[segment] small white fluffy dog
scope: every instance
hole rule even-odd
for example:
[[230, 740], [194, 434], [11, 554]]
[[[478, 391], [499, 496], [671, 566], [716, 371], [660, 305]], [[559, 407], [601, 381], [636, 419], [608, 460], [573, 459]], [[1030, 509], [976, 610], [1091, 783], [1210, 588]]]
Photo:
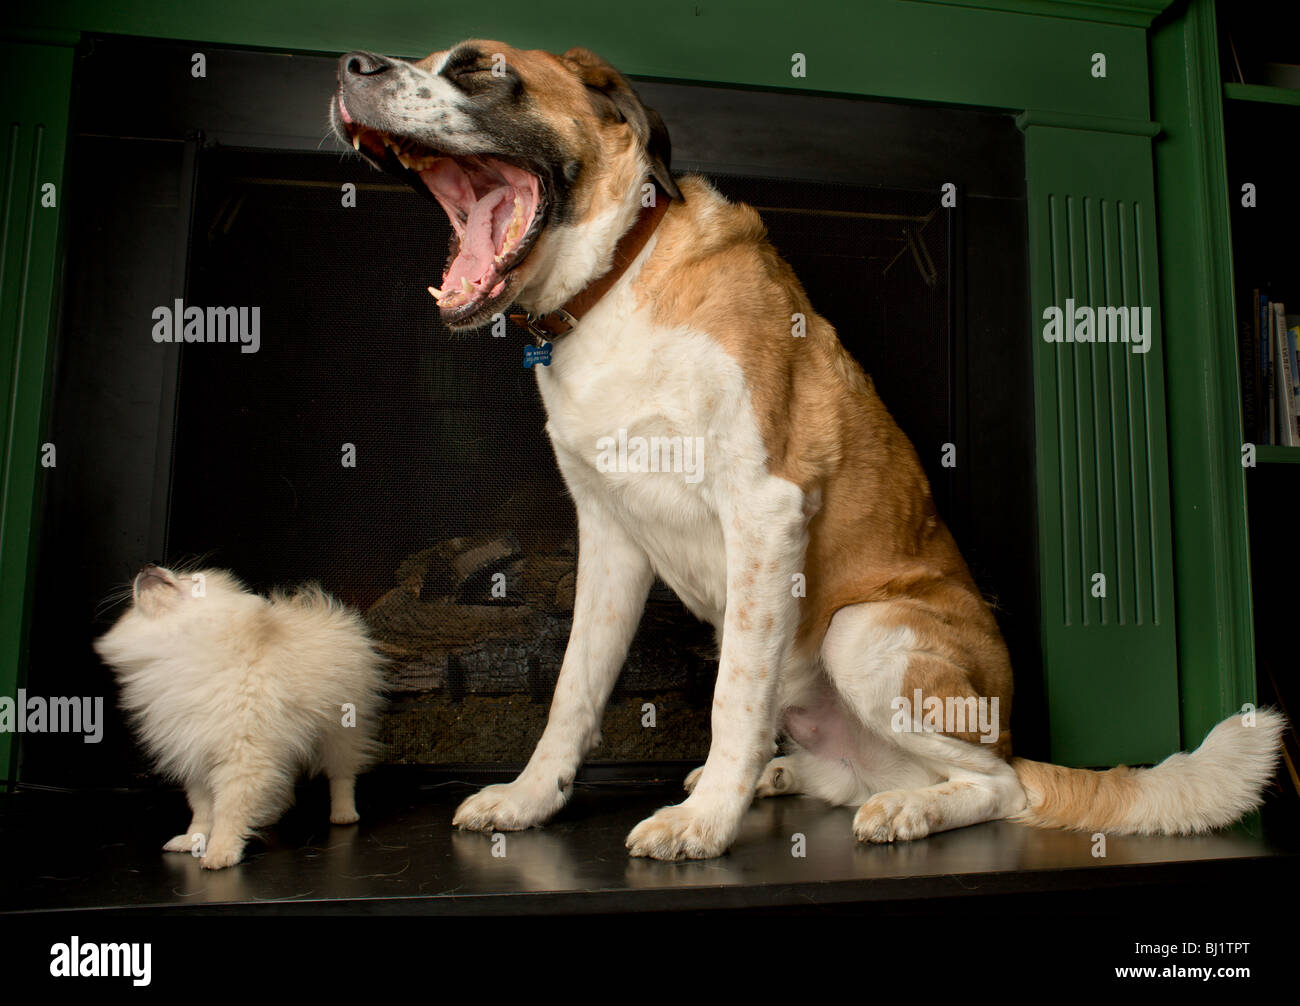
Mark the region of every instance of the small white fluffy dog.
[[149, 564], [133, 580], [131, 609], [94, 645], [100, 657], [116, 671], [121, 687], [121, 701], [160, 773], [184, 785], [193, 814], [189, 829], [164, 844], [164, 851], [200, 854], [203, 868], [220, 869], [238, 863], [253, 829], [275, 823], [292, 801], [294, 782], [305, 769], [314, 775], [323, 770], [330, 782], [332, 824], [356, 823], [354, 776], [374, 757], [377, 714], [383, 689], [382, 658], [375, 652], [361, 617], [314, 585], [264, 598], [248, 590], [228, 571], [208, 570], [180, 573]]

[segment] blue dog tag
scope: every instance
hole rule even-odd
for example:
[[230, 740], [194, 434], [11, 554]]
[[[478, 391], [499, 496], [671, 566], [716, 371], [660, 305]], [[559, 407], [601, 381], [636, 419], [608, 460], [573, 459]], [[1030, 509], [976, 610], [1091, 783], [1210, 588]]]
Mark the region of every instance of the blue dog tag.
[[523, 366], [528, 369], [536, 365], [549, 366], [551, 362], [552, 343], [546, 342], [539, 346], [531, 345], [525, 345]]

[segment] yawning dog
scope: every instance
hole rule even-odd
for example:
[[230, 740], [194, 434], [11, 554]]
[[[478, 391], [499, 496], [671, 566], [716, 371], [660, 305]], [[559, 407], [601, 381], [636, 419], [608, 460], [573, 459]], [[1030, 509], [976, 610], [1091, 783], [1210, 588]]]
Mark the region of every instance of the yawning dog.
[[[552, 347], [550, 364], [535, 368], [558, 465], [577, 507], [579, 555], [572, 629], [546, 729], [528, 765], [514, 782], [487, 787], [461, 804], [453, 824], [480, 831], [542, 825], [567, 802], [581, 758], [598, 742], [602, 714], [657, 574], [719, 635], [720, 651], [708, 760], [687, 779], [688, 798], [638, 823], [626, 840], [633, 855], [666, 859], [714, 857], [728, 849], [754, 796], [803, 793], [858, 808], [853, 829], [862, 841], [889, 842], [1007, 817], [1037, 825], [1114, 832], [1197, 832], [1232, 822], [1257, 804], [1278, 756], [1282, 717], [1267, 710], [1221, 722], [1198, 750], [1147, 770], [1095, 773], [1010, 758], [1011, 667], [999, 628], [936, 508], [918, 456], [830, 325], [816, 313], [751, 207], [729, 203], [700, 176], [672, 177], [668, 130], [613, 67], [583, 48], [558, 55], [469, 40], [413, 63], [355, 51], [341, 59], [330, 120], [345, 142], [443, 206], [454, 232], [441, 283], [429, 289], [452, 330], [484, 326], [513, 302], [528, 311], [521, 323]], [[694, 481], [659, 465], [609, 463], [610, 441], [629, 434], [651, 443], [699, 445], [703, 462]]]

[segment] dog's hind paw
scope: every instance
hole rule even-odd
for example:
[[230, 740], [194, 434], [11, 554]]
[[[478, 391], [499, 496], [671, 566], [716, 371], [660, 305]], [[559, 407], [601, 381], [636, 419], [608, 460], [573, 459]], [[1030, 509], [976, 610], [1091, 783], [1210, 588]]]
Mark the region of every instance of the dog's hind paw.
[[[792, 792], [794, 783], [792, 771], [788, 766], [788, 760], [778, 758], [770, 762], [761, 774], [756, 787], [755, 796], [761, 798], [783, 795]], [[682, 784], [688, 794], [693, 793], [703, 772], [704, 766], [700, 765], [690, 772]]]
[[755, 796], [759, 798], [764, 798], [788, 794], [794, 792], [794, 777], [788, 759], [778, 758], [770, 761], [761, 774], [756, 787]]
[[886, 843], [915, 840], [927, 837], [936, 823], [934, 802], [921, 793], [904, 791], [888, 791], [875, 795], [858, 809], [854, 819], [854, 833], [859, 842]]

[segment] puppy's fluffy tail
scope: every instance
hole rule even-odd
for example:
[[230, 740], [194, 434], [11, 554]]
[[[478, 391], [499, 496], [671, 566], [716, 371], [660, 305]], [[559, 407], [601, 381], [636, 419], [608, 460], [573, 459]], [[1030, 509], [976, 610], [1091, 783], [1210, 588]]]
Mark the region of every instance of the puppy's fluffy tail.
[[1122, 834], [1194, 834], [1229, 825], [1262, 803], [1262, 791], [1274, 774], [1281, 751], [1281, 736], [1287, 724], [1284, 715], [1267, 707], [1254, 712], [1254, 726], [1247, 726], [1242, 715], [1234, 715], [1217, 724], [1195, 752], [1174, 754], [1147, 770], [1122, 766], [1106, 771], [1077, 769], [1013, 758], [1011, 764], [1028, 797], [1028, 808], [1013, 819], [1032, 826]]

